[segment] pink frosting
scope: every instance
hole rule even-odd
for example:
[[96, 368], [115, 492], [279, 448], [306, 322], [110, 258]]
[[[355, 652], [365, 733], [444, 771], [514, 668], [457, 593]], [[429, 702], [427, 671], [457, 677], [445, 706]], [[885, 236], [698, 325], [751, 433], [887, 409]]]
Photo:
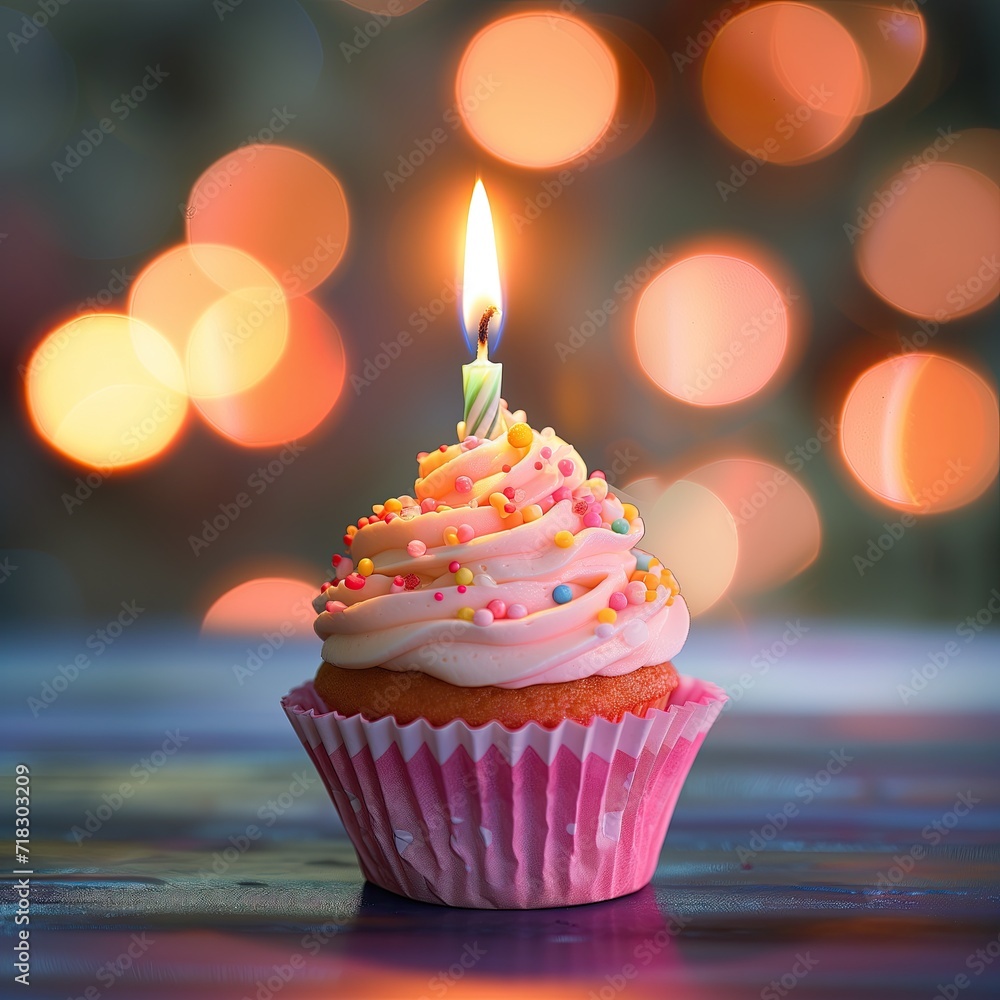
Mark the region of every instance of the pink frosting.
[[[626, 605], [612, 623], [599, 624], [598, 613], [608, 608], [613, 594], [625, 591], [638, 562], [633, 550], [643, 535], [643, 521], [635, 516], [623, 534], [610, 526], [624, 515], [621, 502], [604, 492], [604, 481], [588, 480], [585, 463], [571, 446], [547, 428], [531, 433], [530, 446], [518, 448], [508, 442], [506, 431], [494, 440], [456, 444], [421, 457], [413, 496], [396, 517], [364, 525], [353, 538], [350, 555], [356, 568], [371, 559], [373, 571], [356, 590], [358, 578], [334, 581], [315, 602], [324, 659], [341, 667], [419, 670], [455, 685], [516, 687], [574, 680], [596, 674], [612, 676], [669, 660], [683, 647], [690, 617], [684, 600], [660, 583], [653, 599]], [[513, 515], [492, 506], [490, 497], [505, 490]], [[454, 565], [472, 573], [473, 581], [459, 585]], [[569, 588], [569, 600], [558, 604], [553, 594], [557, 587]], [[558, 532], [570, 532], [573, 543], [564, 547], [554, 541]], [[542, 516], [522, 521], [526, 507], [540, 506]], [[523, 413], [505, 414], [507, 425], [524, 420]], [[472, 621], [459, 616], [482, 611]], [[403, 590], [396, 578], [409, 578]]]

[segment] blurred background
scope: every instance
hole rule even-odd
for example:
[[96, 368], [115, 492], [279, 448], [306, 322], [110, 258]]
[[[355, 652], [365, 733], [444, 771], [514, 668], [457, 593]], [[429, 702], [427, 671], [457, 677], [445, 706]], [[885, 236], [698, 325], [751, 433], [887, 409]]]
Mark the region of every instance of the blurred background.
[[298, 601], [295, 624], [309, 626], [301, 602], [326, 577], [346, 523], [413, 486], [415, 453], [453, 440], [461, 409], [460, 365], [470, 359], [458, 306], [466, 210], [477, 175], [491, 198], [505, 298], [503, 335], [491, 356], [504, 364], [504, 396], [537, 427], [551, 425], [641, 506], [651, 548], [671, 565], [698, 613], [724, 622], [787, 615], [956, 623], [986, 607], [997, 581], [997, 301], [1000, 230], [997, 42], [1000, 8], [984, 2], [624, 3], [572, 0], [551, 4], [306, 0], [175, 0], [169, 4], [55, 0], [1, 6], [0, 246], [5, 370], [2, 614], [13, 624], [78, 616], [104, 621], [135, 600], [147, 616], [200, 619], [234, 586], [267, 578], [216, 609], [217, 623], [263, 624], [277, 602]]

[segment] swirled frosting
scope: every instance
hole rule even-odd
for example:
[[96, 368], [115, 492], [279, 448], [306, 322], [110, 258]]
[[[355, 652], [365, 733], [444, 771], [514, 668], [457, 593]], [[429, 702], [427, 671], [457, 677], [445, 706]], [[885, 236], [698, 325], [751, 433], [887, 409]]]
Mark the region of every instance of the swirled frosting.
[[419, 475], [412, 494], [378, 504], [343, 536], [351, 556], [333, 556], [337, 573], [314, 602], [325, 661], [347, 668], [381, 667], [394, 670], [418, 670], [455, 685], [515, 687], [574, 680], [596, 674], [613, 676], [671, 659], [683, 647], [690, 617], [672, 574], [637, 546], [644, 529], [634, 505], [620, 503], [599, 473], [589, 476], [581, 456], [549, 428], [531, 430], [522, 412], [504, 411], [505, 428], [493, 441], [465, 437], [460, 423], [460, 442], [418, 455]]

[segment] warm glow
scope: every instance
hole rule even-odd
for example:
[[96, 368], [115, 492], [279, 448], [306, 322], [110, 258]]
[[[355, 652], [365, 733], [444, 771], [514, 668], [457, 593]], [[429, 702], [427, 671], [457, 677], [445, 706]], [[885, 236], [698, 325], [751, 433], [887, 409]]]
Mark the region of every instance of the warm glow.
[[771, 2], [748, 8], [725, 23], [713, 41], [705, 59], [701, 87], [708, 116], [721, 134], [734, 145], [765, 163], [792, 165], [806, 162], [833, 151], [850, 133], [850, 128], [868, 101], [867, 72], [857, 45], [845, 27], [824, 11], [801, 3]]
[[343, 343], [338, 329], [322, 309], [307, 296], [291, 299], [288, 342], [285, 351], [273, 369], [259, 382], [244, 392], [213, 399], [194, 399], [196, 407], [213, 428], [235, 443], [249, 447], [275, 446], [304, 436], [318, 426], [338, 401], [345, 380], [345, 357]]
[[884, 361], [865, 371], [852, 388], [845, 403], [842, 419], [842, 449], [850, 471], [866, 490], [882, 502], [899, 509], [920, 514], [937, 513], [963, 506], [979, 496], [997, 475], [1000, 440], [997, 394], [976, 373], [952, 359], [930, 354], [907, 354]]
[[294, 296], [309, 292], [331, 274], [342, 258], [347, 246], [349, 223], [347, 202], [340, 182], [325, 166], [301, 151], [280, 145], [246, 145], [214, 162], [195, 182], [188, 200], [188, 235], [190, 242], [226, 244], [244, 250], [261, 263], [279, 279], [287, 295]]
[[668, 394], [693, 405], [710, 406], [734, 403], [756, 393], [775, 375], [785, 355], [790, 329], [789, 315], [782, 288], [754, 262], [729, 254], [694, 254], [667, 267], [650, 281], [640, 299], [635, 318], [635, 340], [640, 364], [650, 379]]
[[602, 39], [578, 19], [550, 11], [514, 14], [489, 24], [468, 45], [457, 73], [456, 92], [459, 109], [473, 138], [492, 154], [519, 166], [543, 169], [566, 163], [587, 152], [603, 137], [612, 121], [618, 98], [618, 75], [615, 59]]
[[491, 318], [489, 326], [491, 348], [497, 343], [502, 322], [502, 291], [492, 215], [488, 198], [482, 180], [477, 180], [470, 202], [466, 232], [462, 302], [463, 324], [469, 344], [475, 349], [480, 321], [483, 315], [492, 305], [498, 312]]
[[206, 612], [202, 624], [202, 632], [231, 633], [258, 635], [266, 631], [277, 630], [286, 637], [309, 634], [315, 615], [311, 601], [318, 595], [318, 586], [296, 579], [273, 577], [265, 577], [247, 581], [231, 589], [217, 599]]
[[[205, 244], [178, 245], [162, 253], [143, 269], [133, 283], [129, 297], [129, 314], [139, 322], [132, 331], [137, 353], [152, 374], [178, 391], [187, 391], [195, 397], [218, 397], [250, 388], [271, 371], [285, 350], [288, 325], [288, 306], [282, 287], [270, 272], [246, 253], [231, 247]], [[157, 337], [151, 341], [143, 334], [149, 327], [167, 339], [183, 362], [183, 372], [163, 367], [156, 357]]]
[[996, 299], [1000, 290], [1000, 274], [993, 262], [1000, 251], [1000, 190], [995, 182], [972, 167], [937, 161], [937, 152], [931, 144], [895, 176], [883, 181], [851, 222], [859, 270], [872, 289], [892, 306], [911, 315], [937, 320], [948, 320], [977, 311]]
[[646, 530], [640, 547], [655, 555], [672, 571], [693, 616], [704, 613], [728, 591], [736, 569], [738, 556], [738, 533], [734, 518], [724, 504], [712, 491], [698, 484], [681, 480], [669, 487], [651, 509], [642, 513]]
[[[684, 479], [708, 488], [725, 504], [735, 520], [739, 541], [739, 557], [733, 584], [733, 591], [752, 593], [780, 585], [801, 572], [816, 559], [820, 548], [821, 532], [818, 512], [812, 499], [787, 468], [781, 468], [757, 459], [748, 457], [724, 459], [707, 464], [685, 475]], [[806, 450], [806, 459], [813, 455]]]
[[[39, 345], [28, 364], [27, 396], [30, 415], [38, 432], [51, 445], [75, 461], [98, 468], [122, 468], [146, 461], [165, 450], [181, 428], [187, 411], [187, 398], [172, 387], [183, 379], [180, 362], [169, 342], [153, 330], [123, 315], [95, 312], [53, 330]], [[135, 352], [135, 334], [146, 345], [148, 356], [156, 359], [155, 369], [167, 376], [163, 382], [156, 378]]]

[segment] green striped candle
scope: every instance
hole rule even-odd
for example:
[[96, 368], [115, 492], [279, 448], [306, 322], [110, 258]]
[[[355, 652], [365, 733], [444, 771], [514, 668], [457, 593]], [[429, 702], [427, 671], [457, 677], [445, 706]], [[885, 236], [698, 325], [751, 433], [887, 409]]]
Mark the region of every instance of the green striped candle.
[[477, 359], [462, 367], [463, 377], [465, 428], [466, 435], [484, 439], [492, 439], [504, 430], [500, 413], [502, 365], [488, 360], [488, 324], [496, 309], [491, 306], [483, 315], [479, 328]]

